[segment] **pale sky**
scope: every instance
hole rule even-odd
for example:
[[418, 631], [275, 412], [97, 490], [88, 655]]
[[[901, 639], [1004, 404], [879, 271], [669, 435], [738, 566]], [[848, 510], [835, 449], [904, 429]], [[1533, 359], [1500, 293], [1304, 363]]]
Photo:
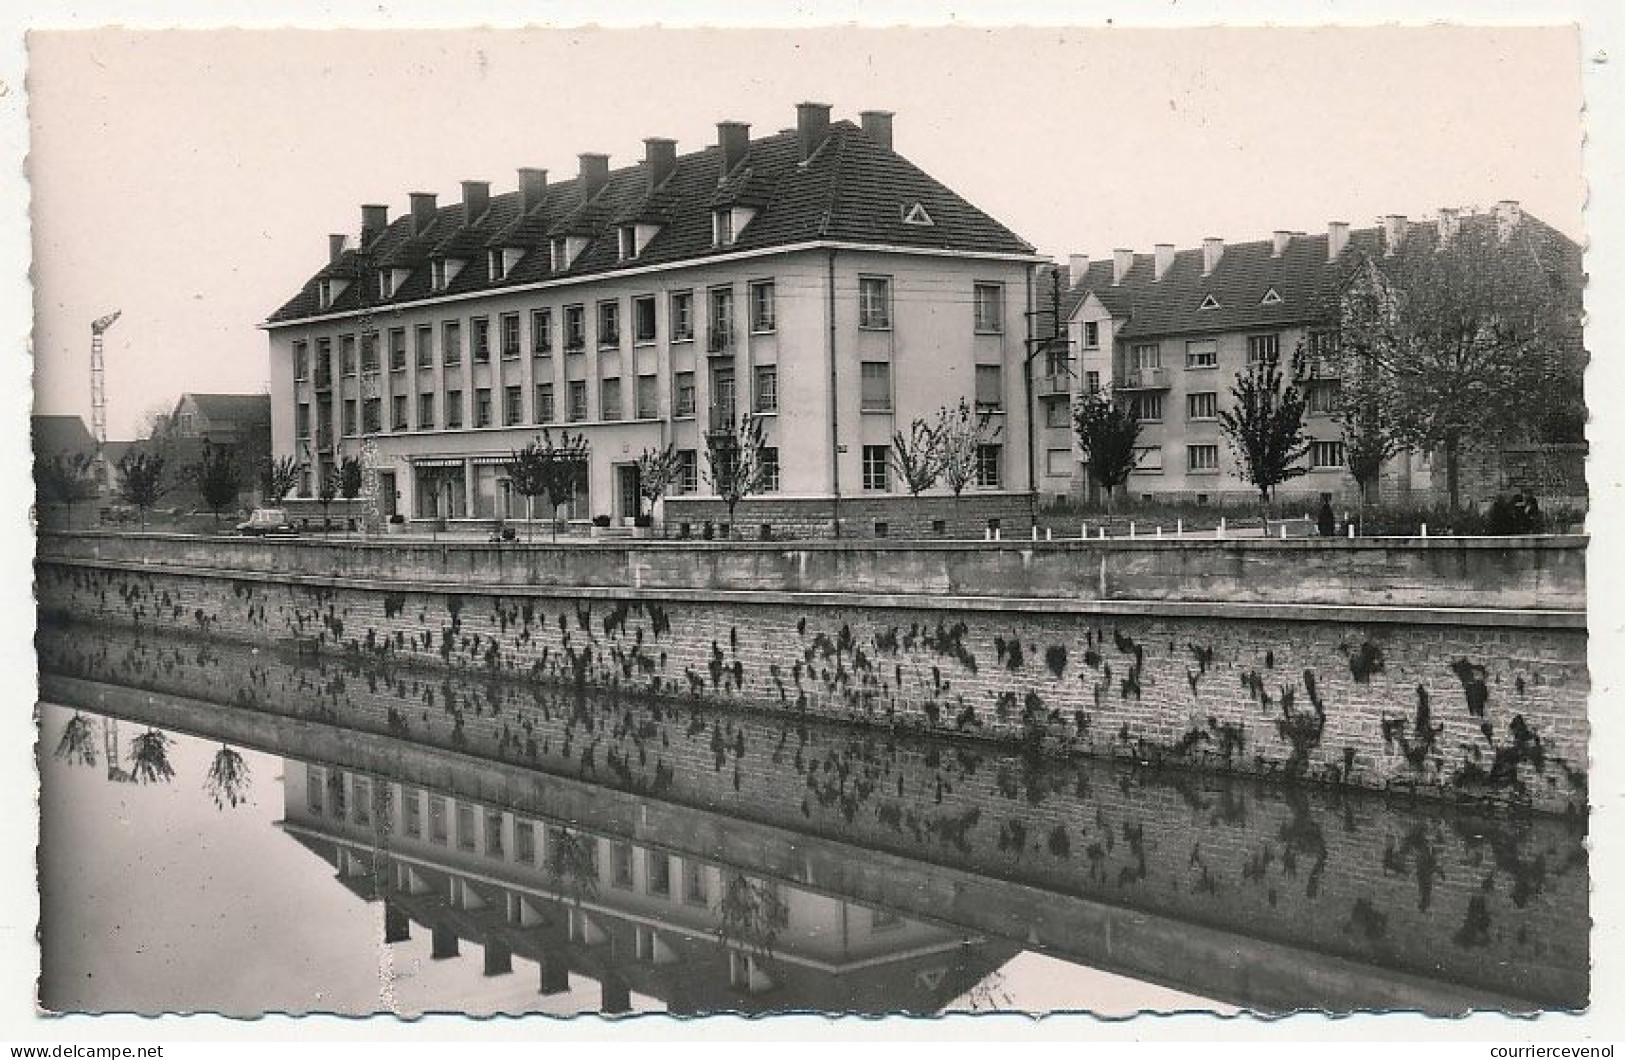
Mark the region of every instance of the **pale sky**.
[[872, 108], [896, 111], [896, 149], [1050, 255], [1106, 255], [1113, 248], [1265, 238], [1276, 227], [1321, 232], [1329, 219], [1370, 225], [1386, 212], [1426, 217], [1442, 206], [1488, 205], [1507, 198], [1577, 238], [1582, 235], [1580, 48], [1573, 28], [1446, 28], [1181, 30], [952, 29], [746, 30], [52, 32], [29, 37], [37, 411], [89, 414], [89, 321], [117, 307], [125, 313], [108, 340], [109, 437], [131, 437], [145, 412], [188, 391], [263, 391], [268, 377], [266, 336], [254, 327], [325, 261], [327, 233], [355, 231], [361, 202], [385, 202], [398, 217], [411, 190], [431, 190], [453, 203], [460, 179], [489, 179], [494, 194], [513, 189], [518, 166], [544, 166], [556, 180], [574, 176], [579, 152], [606, 151], [617, 167], [642, 158], [644, 136], [674, 136], [683, 152], [714, 143], [717, 120], [746, 120], [758, 136], [793, 125], [796, 101], [830, 102], [838, 119]]

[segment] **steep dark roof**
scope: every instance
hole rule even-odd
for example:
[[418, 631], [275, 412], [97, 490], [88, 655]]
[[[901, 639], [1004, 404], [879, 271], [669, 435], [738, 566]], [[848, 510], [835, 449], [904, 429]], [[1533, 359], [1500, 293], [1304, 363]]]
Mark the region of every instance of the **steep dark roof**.
[[[578, 178], [549, 185], [541, 204], [522, 214], [518, 191], [492, 196], [484, 217], [466, 225], [461, 202], [439, 208], [424, 233], [414, 236], [409, 214], [394, 221], [366, 249], [366, 259], [351, 248], [310, 278], [300, 292], [269, 316], [270, 323], [478, 290], [498, 290], [562, 276], [610, 273], [618, 269], [701, 260], [712, 255], [764, 249], [818, 240], [989, 253], [1032, 254], [1032, 246], [905, 159], [874, 141], [850, 121], [837, 121], [811, 157], [802, 162], [796, 132], [782, 132], [750, 141], [746, 157], [723, 182], [721, 149], [712, 147], [677, 157], [673, 173], [652, 193], [643, 163], [614, 170], [599, 193], [583, 203]], [[380, 303], [371, 281], [349, 284], [327, 311], [318, 309], [317, 281], [383, 267], [412, 270], [391, 298]], [[616, 225], [634, 220], [657, 220], [661, 228], [634, 262], [619, 261]], [[712, 211], [719, 206], [749, 207], [757, 212], [727, 247], [712, 244]], [[569, 233], [591, 240], [566, 271], [553, 272], [546, 242], [550, 236]], [[467, 262], [444, 292], [431, 292], [428, 261], [436, 255], [462, 258]], [[500, 282], [490, 280], [484, 248], [524, 248], [525, 254]], [[905, 213], [917, 203], [930, 215], [933, 225], [904, 224]]]
[[[1274, 255], [1273, 239], [1228, 245], [1211, 275], [1202, 275], [1203, 249], [1179, 250], [1161, 280], [1154, 279], [1154, 255], [1138, 254], [1120, 283], [1113, 283], [1113, 260], [1092, 261], [1082, 282], [1065, 289], [1062, 312], [1069, 316], [1092, 293], [1116, 319], [1124, 321], [1117, 334], [1124, 339], [1290, 326], [1333, 320], [1344, 285], [1363, 261], [1382, 258], [1387, 247], [1383, 228], [1352, 229], [1347, 246], [1334, 262], [1328, 258], [1328, 234], [1294, 235], [1281, 255]], [[1532, 251], [1544, 270], [1579, 275], [1579, 248], [1574, 242], [1530, 214], [1522, 214], [1514, 239]], [[1437, 220], [1410, 222], [1399, 253], [1430, 253], [1439, 238]], [[1496, 224], [1493, 214], [1462, 215], [1461, 225]], [[1040, 277], [1040, 298], [1048, 293], [1048, 277]], [[1266, 304], [1264, 298], [1272, 289], [1280, 300]], [[1218, 303], [1217, 308], [1201, 308], [1210, 298]]]
[[212, 394], [192, 393], [182, 396], [182, 400], [189, 396], [197, 410], [212, 423], [219, 425], [231, 422], [269, 422], [271, 418], [271, 406], [269, 394]]

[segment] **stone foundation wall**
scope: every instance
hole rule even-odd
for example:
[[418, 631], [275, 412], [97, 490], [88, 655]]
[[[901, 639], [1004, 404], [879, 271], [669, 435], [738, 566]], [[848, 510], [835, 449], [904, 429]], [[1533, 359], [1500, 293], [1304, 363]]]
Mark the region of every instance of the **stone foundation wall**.
[[[751, 540], [759, 539], [761, 525], [769, 525], [775, 538], [800, 539], [856, 538], [981, 539], [995, 525], [1004, 537], [1027, 536], [1033, 523], [1030, 497], [1024, 494], [967, 493], [957, 499], [945, 496], [863, 496], [843, 498], [837, 503], [827, 498], [808, 499], [757, 497], [744, 498], [736, 508], [734, 537]], [[668, 531], [675, 534], [686, 521], [697, 538], [708, 520], [718, 529], [729, 521], [726, 505], [718, 499], [681, 496], [666, 498], [664, 516]], [[840, 535], [834, 533], [837, 515], [840, 523]]]
[[[138, 689], [125, 699], [142, 711], [174, 694], [220, 704], [214, 714], [179, 720], [204, 736], [229, 732], [230, 715], [287, 717], [391, 736], [401, 750], [366, 767], [369, 775], [410, 781], [616, 839], [651, 840], [676, 852], [950, 922], [1036, 948], [1244, 1002], [1429, 1006], [1425, 992], [1376, 995], [1356, 971], [1335, 982], [1300, 981], [1326, 966], [1253, 955], [1247, 938], [1558, 1005], [1583, 1006], [1587, 975], [1587, 877], [1582, 822], [1448, 810], [1304, 785], [1278, 785], [1114, 762], [1038, 758], [1012, 750], [825, 725], [802, 713], [781, 717], [720, 711], [701, 704], [579, 693], [491, 675], [436, 673], [384, 656], [285, 653], [115, 629], [46, 629], [39, 640], [46, 693], [75, 694], [55, 674]], [[1177, 962], [1190, 932], [1165, 924], [1161, 942], [1143, 936], [1148, 914], [1238, 933], [1213, 968], [1182, 969]], [[1106, 903], [1135, 913], [1101, 940], [1091, 910], [1061, 896]], [[819, 858], [821, 840], [859, 845], [867, 857]], [[920, 862], [975, 876], [921, 875]], [[773, 841], [740, 820], [787, 830]], [[1298, 968], [1298, 992], [1272, 982]], [[529, 769], [509, 779], [495, 773], [498, 764]], [[594, 787], [549, 782], [549, 777], [578, 778]], [[463, 752], [427, 759], [423, 747]]]
[[317, 650], [385, 663], [427, 664], [473, 675], [503, 676], [949, 735], [1020, 743], [1045, 750], [1197, 765], [1207, 769], [1528, 805], [1556, 812], [1582, 812], [1586, 803], [1586, 633], [1574, 627], [1521, 624], [1234, 618], [1013, 608], [947, 609], [847, 598], [752, 603], [749, 597], [662, 600], [633, 593], [586, 598], [565, 590], [455, 592], [294, 584], [218, 576], [64, 565], [41, 560], [37, 567], [38, 595], [46, 615], [227, 638], [266, 645], [305, 643]]

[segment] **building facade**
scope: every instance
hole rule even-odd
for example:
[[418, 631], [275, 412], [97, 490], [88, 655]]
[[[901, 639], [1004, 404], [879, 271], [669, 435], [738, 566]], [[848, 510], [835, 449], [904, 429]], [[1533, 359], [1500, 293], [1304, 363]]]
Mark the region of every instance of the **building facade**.
[[[1218, 412], [1232, 402], [1230, 387], [1256, 359], [1277, 355], [1285, 366], [1301, 350], [1308, 370], [1307, 471], [1278, 489], [1281, 499], [1356, 501], [1357, 487], [1348, 470], [1342, 428], [1335, 416], [1342, 383], [1336, 353], [1344, 296], [1372, 265], [1400, 252], [1424, 251], [1461, 224], [1497, 224], [1508, 249], [1525, 253], [1542, 269], [1578, 275], [1579, 247], [1511, 202], [1502, 202], [1491, 213], [1464, 216], [1450, 209], [1423, 223], [1392, 214], [1376, 227], [1356, 230], [1346, 223], [1331, 221], [1323, 234], [1277, 231], [1268, 239], [1229, 246], [1215, 237], [1190, 250], [1159, 243], [1149, 255], [1118, 248], [1106, 261], [1075, 254], [1053, 284], [1047, 272], [1037, 278], [1039, 304], [1046, 305], [1056, 287], [1067, 343], [1048, 358], [1038, 385], [1034, 415], [1043, 436], [1039, 488], [1044, 497], [1094, 498], [1098, 492], [1081, 461], [1070, 425], [1070, 404], [1084, 391], [1106, 387], [1137, 406], [1142, 423], [1139, 465], [1122, 490], [1132, 499], [1203, 503], [1254, 502], [1257, 491], [1245, 479], [1220, 430]], [[1434, 453], [1401, 452], [1387, 463], [1378, 484], [1382, 501], [1434, 503], [1443, 497], [1444, 473]], [[1486, 456], [1478, 453], [1468, 491], [1472, 500], [1492, 496], [1511, 482], [1507, 475], [1479, 470]]]
[[550, 184], [544, 170], [520, 169], [518, 191], [493, 196], [484, 182], [464, 182], [462, 201], [447, 208], [416, 192], [407, 215], [389, 223], [385, 206], [365, 206], [358, 247], [331, 236], [328, 264], [269, 319], [274, 451], [300, 461], [305, 497], [347, 456], [376, 468], [378, 514], [418, 520], [510, 520], [528, 514], [503, 465], [543, 429], [584, 434], [590, 454], [584, 485], [563, 511], [576, 520], [600, 515], [627, 521], [642, 510], [636, 460], [644, 451], [676, 446], [682, 471], [666, 505], [669, 522], [686, 501], [708, 497], [706, 443], [748, 413], [763, 417], [771, 472], [764, 497], [837, 511], [842, 498], [903, 498], [886, 461], [893, 432], [965, 397], [992, 413], [979, 494], [1024, 496], [1028, 488], [1022, 371], [1034, 254], [1030, 245], [892, 151], [892, 115], [866, 111], [860, 124], [830, 120], [829, 106], [801, 104], [794, 129], [753, 140], [742, 123], [721, 122], [715, 146], [680, 156], [671, 140], [649, 139], [641, 164], [611, 171], [607, 155], [583, 154], [575, 179]]

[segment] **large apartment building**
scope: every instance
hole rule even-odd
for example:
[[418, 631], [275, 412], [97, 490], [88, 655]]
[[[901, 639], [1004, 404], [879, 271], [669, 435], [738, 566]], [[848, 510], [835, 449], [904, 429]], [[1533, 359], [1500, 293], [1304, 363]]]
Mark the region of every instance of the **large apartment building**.
[[[1579, 291], [1580, 249], [1572, 241], [1507, 200], [1486, 213], [1470, 214], [1448, 209], [1423, 222], [1392, 214], [1375, 227], [1358, 229], [1333, 221], [1322, 234], [1277, 230], [1269, 239], [1230, 245], [1215, 237], [1190, 250], [1159, 243], [1149, 255], [1118, 248], [1105, 261], [1074, 254], [1060, 274], [1060, 309], [1067, 335], [1066, 349], [1056, 348], [1039, 371], [1035, 414], [1040, 436], [1039, 488], [1042, 496], [1093, 496], [1096, 491], [1079, 459], [1070, 426], [1070, 404], [1081, 391], [1106, 387], [1136, 404], [1142, 423], [1140, 464], [1124, 490], [1132, 498], [1199, 502], [1253, 501], [1257, 491], [1244, 480], [1219, 428], [1218, 411], [1231, 403], [1230, 386], [1252, 361], [1272, 354], [1287, 363], [1301, 347], [1308, 363], [1308, 472], [1281, 487], [1280, 497], [1354, 499], [1356, 485], [1347, 470], [1342, 429], [1333, 416], [1340, 388], [1334, 351], [1345, 293], [1366, 267], [1399, 253], [1426, 252], [1466, 224], [1496, 225], [1507, 252], [1526, 256], [1532, 267], [1562, 275], [1565, 290]], [[1380, 479], [1381, 495], [1388, 500], [1437, 500], [1445, 482], [1435, 454], [1406, 452], [1392, 458]], [[1481, 467], [1476, 453], [1474, 494], [1491, 494], [1506, 485], [1504, 470]], [[1051, 283], [1048, 271], [1036, 279], [1039, 305], [1049, 307]]]
[[667, 508], [707, 496], [706, 438], [749, 412], [763, 416], [772, 475], [766, 497], [838, 519], [841, 498], [904, 498], [886, 463], [893, 431], [965, 397], [995, 417], [977, 488], [982, 494], [1027, 495], [1022, 371], [1032, 273], [1038, 259], [1031, 246], [892, 150], [892, 115], [865, 111], [859, 123], [832, 120], [826, 104], [799, 104], [795, 128], [753, 139], [744, 123], [720, 122], [715, 145], [683, 155], [669, 139], [648, 139], [643, 162], [614, 170], [603, 154], [582, 154], [575, 178], [550, 182], [545, 170], [520, 169], [517, 191], [492, 196], [487, 182], [465, 181], [460, 203], [442, 207], [431, 193], [413, 193], [407, 214], [390, 222], [386, 206], [363, 206], [359, 246], [331, 236], [328, 263], [264, 324], [270, 338], [274, 448], [300, 461], [307, 497], [338, 460], [365, 453], [377, 470], [379, 514], [447, 520], [522, 517], [526, 506], [509, 488], [503, 463], [544, 427], [585, 433], [590, 450], [588, 481], [568, 509], [570, 517], [628, 519], [639, 512], [637, 458], [645, 450], [675, 444], [683, 472]]

